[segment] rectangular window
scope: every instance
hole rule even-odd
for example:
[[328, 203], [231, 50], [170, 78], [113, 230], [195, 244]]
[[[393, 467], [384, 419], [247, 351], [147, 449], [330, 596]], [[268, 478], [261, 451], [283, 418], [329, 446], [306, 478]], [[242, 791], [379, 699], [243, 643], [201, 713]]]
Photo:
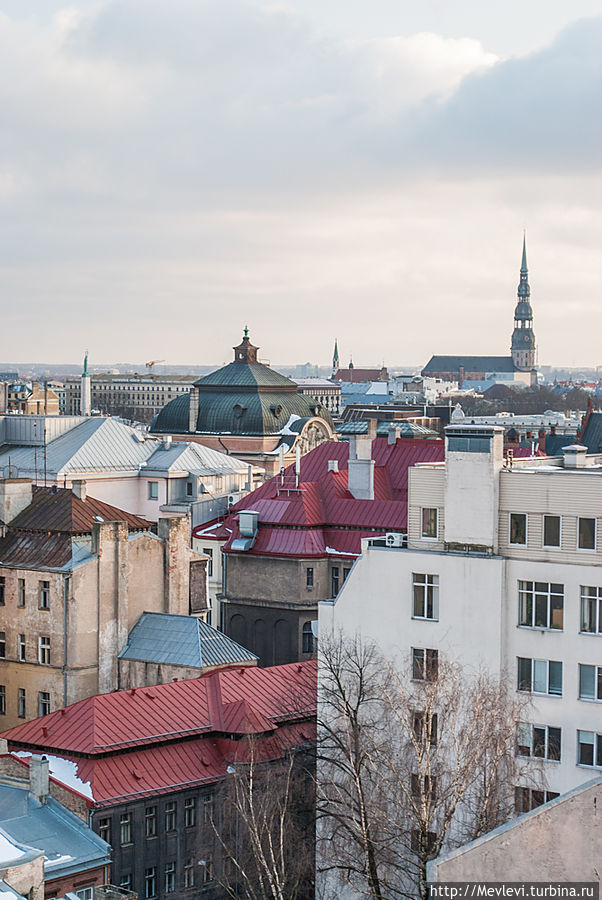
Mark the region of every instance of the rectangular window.
[[24, 634], [18, 634], [18, 657], [19, 661], [26, 661], [26, 640]]
[[184, 865], [184, 887], [189, 888], [194, 887], [195, 882], [194, 877], [194, 862], [192, 858], [188, 858]]
[[151, 837], [155, 837], [157, 833], [157, 807], [153, 805], [145, 808], [145, 837], [149, 838]]
[[49, 665], [50, 663], [50, 637], [46, 636], [40, 636], [38, 639], [38, 660], [40, 664]]
[[6, 715], [6, 685], [0, 685], [0, 715]]
[[558, 696], [562, 696], [562, 662], [558, 661], [541, 660], [518, 657], [517, 662], [517, 690], [522, 691]]
[[50, 692], [39, 692], [39, 698], [38, 715], [41, 717], [50, 714]]
[[148, 500], [158, 500], [158, 482], [154, 481], [148, 481]]
[[557, 548], [561, 546], [561, 520], [560, 516], [544, 515], [543, 520], [543, 547]]
[[6, 658], [6, 635], [3, 630], [0, 634], [0, 658]]
[[348, 567], [343, 567], [343, 582], [344, 584], [352, 568]]
[[437, 836], [436, 832], [430, 831], [424, 832], [417, 828], [413, 828], [411, 834], [411, 848], [413, 853], [423, 853], [426, 849], [426, 853], [430, 859], [436, 855], [436, 850]]
[[168, 801], [165, 805], [165, 831], [167, 832], [172, 831], [176, 829], [176, 801]]
[[437, 680], [438, 670], [438, 650], [426, 648], [412, 648], [412, 676], [414, 680], [433, 681]]
[[213, 576], [213, 548], [203, 548], [202, 553], [208, 557], [207, 566], [207, 574], [209, 578]]
[[79, 900], [94, 900], [94, 889], [93, 885], [89, 885], [81, 888], [78, 888], [75, 892], [75, 896], [79, 898]]
[[436, 798], [436, 792], [437, 780], [435, 776], [424, 775], [422, 779], [415, 773], [411, 773], [411, 788], [413, 797], [418, 798], [423, 798], [427, 799], [431, 802], [435, 802]]
[[44, 580], [39, 582], [39, 605], [38, 603], [40, 609], [46, 609], [46, 610], [50, 608], [50, 582]]
[[196, 799], [193, 797], [189, 798], [186, 798], [184, 802], [185, 827], [191, 827], [195, 826], [196, 822]]
[[214, 798], [213, 794], [206, 794], [203, 799], [203, 821], [205, 825], [209, 825], [213, 823], [214, 819]]
[[559, 796], [560, 793], [546, 790], [538, 790], [526, 787], [515, 787], [515, 810], [517, 815], [527, 812], [554, 799]]
[[331, 597], [336, 597], [339, 591], [340, 585], [340, 570], [338, 566], [333, 566], [331, 569]]
[[579, 765], [602, 767], [602, 735], [593, 732], [577, 730], [578, 750], [578, 757], [577, 761]]
[[214, 871], [213, 856], [211, 853], [207, 853], [204, 860], [202, 861], [203, 867], [203, 882], [206, 883], [212, 882], [214, 879]]
[[527, 541], [527, 518], [526, 514], [510, 513], [510, 544], [515, 545], [526, 545]]
[[192, 482], [187, 482], [186, 487], [186, 492], [187, 496], [192, 496], [193, 494], [193, 486]]
[[434, 620], [438, 620], [439, 612], [439, 577], [435, 575], [413, 573], [413, 617]]
[[147, 899], [156, 897], [156, 867], [155, 866], [145, 869], [145, 898]]
[[581, 631], [588, 633], [602, 633], [602, 588], [594, 586], [581, 586]]
[[526, 581], [518, 581], [519, 593], [519, 626], [554, 629], [563, 630], [564, 585], [556, 583], [549, 583]]
[[595, 518], [579, 518], [578, 523], [578, 548], [586, 550], [595, 550], [596, 546], [596, 522]]
[[306, 567], [306, 586], [308, 589], [313, 588], [314, 584], [314, 567]]
[[432, 539], [437, 539], [438, 535], [438, 508], [422, 508], [422, 524], [421, 533], [423, 538]]
[[120, 887], [130, 891], [132, 890], [133, 881], [131, 872], [121, 876], [120, 883]]
[[579, 664], [579, 699], [602, 700], [602, 666], [587, 665]]
[[421, 743], [428, 743], [433, 746], [437, 744], [437, 728], [438, 726], [436, 713], [428, 714], [423, 711], [415, 711], [413, 714], [413, 730], [416, 740]]
[[26, 718], [26, 691], [22, 688], [18, 688], [18, 718]]
[[100, 838], [106, 842], [110, 844], [111, 842], [111, 819], [108, 817], [103, 817], [98, 820], [98, 833]]
[[561, 761], [561, 729], [553, 726], [533, 725], [526, 723], [517, 723], [517, 753], [521, 756], [541, 758], [552, 761]]
[[18, 578], [18, 588], [17, 603], [18, 607], [25, 607], [25, 580], [22, 578]]
[[165, 864], [165, 893], [171, 893], [175, 891], [175, 878], [176, 862], [170, 862]]
[[5, 576], [0, 576], [0, 605], [5, 605]]
[[132, 817], [131, 813], [125, 813], [120, 815], [120, 845], [126, 845], [132, 843]]

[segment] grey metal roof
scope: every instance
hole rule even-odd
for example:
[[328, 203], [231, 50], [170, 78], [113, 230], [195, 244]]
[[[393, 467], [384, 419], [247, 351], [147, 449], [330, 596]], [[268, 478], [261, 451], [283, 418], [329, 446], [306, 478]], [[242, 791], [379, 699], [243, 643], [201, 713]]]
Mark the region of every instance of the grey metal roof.
[[[398, 429], [401, 437], [428, 437], [439, 438], [438, 433], [417, 423], [410, 422], [403, 420], [397, 420], [393, 421], [380, 421], [377, 425], [377, 436], [388, 436], [390, 428]], [[368, 433], [368, 420], [353, 420], [339, 424], [336, 429], [337, 433], [343, 435], [364, 434]]]
[[111, 847], [90, 829], [86, 824], [50, 796], [44, 806], [31, 796], [27, 787], [0, 784], [0, 827], [15, 841], [43, 851], [45, 858], [45, 879], [49, 880], [75, 872], [102, 865], [110, 861]]
[[289, 378], [272, 369], [266, 364], [258, 362], [243, 362], [235, 361], [211, 373], [195, 382], [202, 390], [210, 386], [255, 387], [265, 387], [297, 391], [297, 386]]
[[515, 367], [511, 356], [472, 356], [450, 355], [436, 355], [431, 358], [423, 370], [422, 374], [442, 372], [459, 372], [461, 366], [467, 372], [515, 372]]
[[155, 471], [173, 471], [182, 470], [201, 475], [206, 475], [219, 473], [246, 472], [248, 468], [248, 464], [238, 459], [195, 442], [175, 441], [169, 449], [156, 449], [146, 462], [145, 467]]
[[144, 612], [130, 632], [127, 645], [119, 655], [119, 659], [125, 659], [191, 667], [202, 669], [215, 666], [252, 662], [258, 660], [256, 656], [224, 634], [196, 617], [158, 613]]

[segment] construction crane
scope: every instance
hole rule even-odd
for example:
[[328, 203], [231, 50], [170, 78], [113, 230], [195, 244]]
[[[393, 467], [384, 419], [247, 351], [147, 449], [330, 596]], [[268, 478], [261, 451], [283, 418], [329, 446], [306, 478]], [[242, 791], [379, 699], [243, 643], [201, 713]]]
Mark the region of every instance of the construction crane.
[[152, 370], [153, 367], [157, 364], [165, 362], [165, 360], [161, 359], [156, 359], [145, 363], [146, 368]]

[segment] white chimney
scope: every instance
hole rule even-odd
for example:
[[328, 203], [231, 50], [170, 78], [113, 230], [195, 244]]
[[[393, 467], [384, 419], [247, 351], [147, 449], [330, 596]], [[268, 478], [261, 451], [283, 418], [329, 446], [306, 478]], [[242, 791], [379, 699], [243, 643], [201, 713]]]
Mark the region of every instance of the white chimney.
[[397, 440], [400, 436], [400, 428], [394, 425], [390, 425], [388, 431], [388, 445], [395, 445]]
[[339, 470], [339, 463], [337, 459], [331, 459], [333, 460], [328, 460], [328, 471], [331, 472], [338, 472]]
[[9, 523], [32, 503], [32, 479], [5, 479], [0, 481], [0, 522]]
[[355, 499], [374, 500], [374, 468], [375, 464], [372, 458], [372, 442], [376, 432], [376, 419], [370, 419], [368, 425], [368, 435], [355, 435], [351, 437], [350, 443], [348, 467], [348, 489]]
[[172, 441], [172, 437], [171, 435], [167, 435], [163, 437], [161, 449], [164, 450], [169, 450], [171, 449]]
[[71, 487], [73, 494], [81, 500], [85, 502], [87, 495], [87, 490], [86, 481], [82, 480], [74, 480]]
[[563, 464], [564, 468], [582, 468], [586, 466], [587, 447], [577, 444], [573, 444], [562, 448], [563, 454]]
[[46, 803], [49, 793], [49, 762], [46, 756], [31, 756], [29, 760], [29, 786], [30, 794], [43, 805]]

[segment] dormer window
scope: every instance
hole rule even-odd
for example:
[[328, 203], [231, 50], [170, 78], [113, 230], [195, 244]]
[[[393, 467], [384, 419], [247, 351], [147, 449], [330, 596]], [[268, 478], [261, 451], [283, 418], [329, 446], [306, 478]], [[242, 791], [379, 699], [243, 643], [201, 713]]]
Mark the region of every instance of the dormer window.
[[272, 413], [276, 418], [280, 417], [280, 416], [282, 412], [282, 407], [280, 404], [270, 405], [270, 410]]
[[235, 417], [238, 418], [242, 418], [242, 417], [246, 411], [247, 408], [238, 403], [233, 407], [233, 412]]

